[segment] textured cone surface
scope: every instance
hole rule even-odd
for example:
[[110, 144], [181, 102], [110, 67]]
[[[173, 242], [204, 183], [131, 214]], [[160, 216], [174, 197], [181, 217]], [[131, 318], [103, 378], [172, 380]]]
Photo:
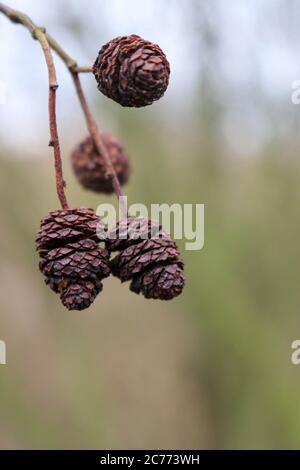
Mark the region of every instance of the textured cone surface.
[[136, 35], [116, 37], [102, 47], [94, 64], [93, 71], [98, 84], [98, 88], [103, 94], [117, 102], [122, 106], [133, 107], [141, 107], [149, 105], [154, 101], [162, 97], [168, 86], [170, 71], [170, 65], [165, 55], [159, 46], [143, 39]]
[[46, 284], [59, 295], [64, 306], [71, 310], [81, 310], [89, 307], [103, 287], [101, 281], [110, 274], [109, 259], [108, 251], [98, 246], [99, 241], [96, 230], [100, 220], [92, 209], [82, 208], [65, 210], [58, 210], [50, 213], [42, 220], [36, 241], [36, 245], [40, 256], [40, 269], [46, 278]]
[[[79, 181], [85, 188], [98, 192], [109, 193], [113, 193], [113, 186], [110, 178], [107, 176], [105, 163], [102, 155], [98, 153], [90, 136], [88, 136], [78, 144], [71, 154], [71, 160], [74, 171]], [[107, 133], [101, 133], [104, 144], [106, 147], [120, 183], [123, 186], [128, 180], [130, 171], [129, 159], [120, 142]]]
[[138, 294], [141, 293], [147, 298], [169, 300], [177, 296], [182, 292], [184, 285], [184, 277], [183, 272], [184, 266], [176, 244], [162, 228], [161, 226], [156, 223], [146, 219], [129, 217], [129, 218], [118, 223], [115, 230], [111, 232], [106, 244], [109, 251], [118, 251], [119, 253], [112, 259], [111, 264], [112, 273], [123, 282], [131, 280], [130, 289]]

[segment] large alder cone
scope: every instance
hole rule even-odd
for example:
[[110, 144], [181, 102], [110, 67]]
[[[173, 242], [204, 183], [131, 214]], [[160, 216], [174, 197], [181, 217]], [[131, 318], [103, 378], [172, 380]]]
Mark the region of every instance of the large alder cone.
[[98, 85], [98, 89], [105, 95], [123, 106], [132, 107], [141, 107], [149, 105], [162, 97], [168, 87], [170, 71], [170, 65], [165, 55], [159, 46], [143, 39], [136, 35], [118, 37], [110, 41], [102, 47], [94, 64], [93, 71]]
[[[97, 192], [110, 193], [114, 191], [111, 179], [107, 175], [105, 163], [103, 156], [99, 154], [90, 136], [86, 136], [76, 147], [71, 154], [71, 161], [75, 175], [84, 188]], [[128, 157], [120, 141], [108, 133], [102, 131], [101, 136], [105, 145], [119, 181], [121, 185], [127, 183], [130, 173], [130, 166]]]
[[107, 249], [112, 252], [116, 251], [120, 252], [111, 260], [111, 272], [123, 282], [131, 280], [130, 289], [137, 294], [142, 293], [145, 298], [153, 299], [170, 300], [182, 293], [184, 286], [184, 265], [179, 253], [177, 245], [163, 229], [160, 225], [150, 220], [139, 218], [128, 217], [118, 223], [115, 229], [111, 231], [106, 243]]
[[51, 211], [46, 217], [42, 219], [40, 229], [37, 235], [36, 244], [40, 257], [40, 269], [46, 278], [45, 282], [54, 292], [58, 293], [64, 306], [70, 310], [82, 310], [90, 306], [103, 287], [101, 281], [110, 274], [109, 259], [109, 254], [107, 250], [98, 246], [99, 241], [96, 230], [100, 219], [92, 209], [85, 208]]

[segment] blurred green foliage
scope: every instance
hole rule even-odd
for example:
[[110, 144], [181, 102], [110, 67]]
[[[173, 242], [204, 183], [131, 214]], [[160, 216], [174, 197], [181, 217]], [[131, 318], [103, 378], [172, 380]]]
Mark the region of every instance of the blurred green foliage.
[[[104, 447], [260, 447], [297, 447], [300, 428], [300, 410], [297, 399], [300, 380], [297, 368], [290, 363], [291, 342], [299, 336], [299, 246], [300, 228], [297, 217], [300, 199], [298, 179], [299, 162], [292, 158], [280, 158], [268, 151], [254, 160], [226, 162], [212, 142], [198, 142], [182, 129], [176, 134], [148, 116], [136, 118], [122, 112], [117, 123], [132, 159], [134, 171], [128, 192], [130, 202], [205, 202], [205, 248], [199, 252], [183, 252], [186, 264], [186, 289], [181, 298], [168, 304], [147, 301], [129, 292], [127, 286], [110, 279], [106, 281], [104, 291], [89, 311], [78, 313], [67, 312], [60, 306], [59, 299], [43, 285], [34, 248], [34, 239], [39, 220], [47, 211], [57, 206], [50, 157], [46, 155], [44, 159], [19, 161], [6, 153], [1, 160], [1, 337], [7, 341], [8, 365], [0, 368], [1, 447], [49, 448]], [[69, 198], [72, 203], [96, 207], [101, 198], [83, 191], [77, 185], [65, 161]], [[282, 142], [278, 154], [284, 154], [286, 142]]]
[[[196, 96], [190, 106], [167, 104], [167, 98], [145, 110], [125, 110], [95, 94], [94, 107], [99, 103], [99, 123], [113, 123], [116, 134], [122, 138], [132, 161], [133, 175], [126, 189], [130, 203], [205, 203], [205, 247], [200, 252], [184, 251], [184, 243], [179, 243], [186, 265], [186, 287], [182, 296], [171, 302], [148, 301], [130, 292], [127, 286], [112, 278], [105, 280], [104, 290], [89, 310], [82, 312], [68, 312], [61, 307], [58, 297], [46, 287], [39, 272], [34, 242], [40, 219], [50, 210], [57, 208], [51, 151], [45, 146], [45, 154], [39, 158], [32, 158], [30, 147], [24, 150], [28, 158], [23, 159], [2, 147], [0, 157], [0, 188], [1, 222], [0, 245], [0, 336], [7, 344], [7, 366], [0, 366], [0, 448], [7, 448], [282, 448], [299, 447], [300, 419], [299, 393], [300, 369], [291, 364], [291, 342], [300, 337], [299, 242], [300, 173], [299, 144], [294, 131], [299, 119], [295, 110], [278, 102], [266, 103], [257, 90], [258, 107], [264, 110], [270, 128], [269, 139], [252, 157], [243, 158], [227, 149], [220, 130], [222, 119], [232, 103], [213, 81], [216, 43], [208, 29], [189, 21], [188, 26], [205, 32], [207, 55], [213, 61], [202, 71]], [[69, 145], [63, 145], [67, 193], [72, 206], [96, 206], [114, 198], [90, 194], [78, 186], [68, 164]]]

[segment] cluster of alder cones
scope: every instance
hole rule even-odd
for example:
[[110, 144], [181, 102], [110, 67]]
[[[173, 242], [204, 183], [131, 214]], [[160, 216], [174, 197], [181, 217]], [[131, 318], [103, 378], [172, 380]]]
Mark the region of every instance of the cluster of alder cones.
[[[149, 220], [128, 216], [120, 221], [113, 231], [101, 230], [105, 235], [99, 238], [97, 228], [102, 222], [92, 209], [84, 208], [58, 210], [51, 212], [42, 220], [36, 243], [40, 256], [40, 269], [46, 279], [46, 284], [59, 295], [64, 306], [71, 310], [80, 310], [88, 308], [103, 288], [102, 281], [111, 274], [118, 277], [122, 282], [130, 281], [130, 289], [137, 294], [142, 293], [145, 298], [168, 300], [178, 296], [184, 287], [183, 264], [176, 243], [165, 233], [160, 225]], [[129, 107], [139, 107], [146, 106], [159, 99], [167, 89], [170, 71], [168, 60], [160, 47], [135, 35], [114, 38], [102, 47], [93, 67], [93, 72], [101, 92], [121, 105]], [[113, 193], [112, 182], [108, 175], [104, 157], [96, 149], [92, 137], [88, 136], [80, 142], [71, 154], [71, 160], [75, 175], [84, 188], [103, 193]], [[121, 143], [109, 134], [103, 132], [101, 136], [121, 186], [127, 182], [130, 172], [129, 160]]]

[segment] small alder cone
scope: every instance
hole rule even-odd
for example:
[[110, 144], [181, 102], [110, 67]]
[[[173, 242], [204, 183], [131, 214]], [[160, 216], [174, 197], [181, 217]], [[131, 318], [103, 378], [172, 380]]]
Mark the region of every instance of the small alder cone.
[[[91, 137], [89, 136], [80, 142], [71, 154], [71, 161], [75, 175], [76, 175], [79, 181], [85, 188], [98, 192], [109, 193], [113, 193], [113, 186], [110, 178], [107, 176], [105, 164], [103, 157], [96, 149]], [[130, 166], [128, 157], [119, 141], [107, 133], [101, 133], [103, 141], [106, 147], [120, 183], [123, 186], [128, 180], [130, 172]]]
[[102, 47], [94, 64], [93, 71], [98, 85], [98, 89], [105, 95], [123, 106], [132, 107], [141, 107], [149, 105], [154, 101], [162, 97], [168, 86], [170, 71], [170, 65], [165, 55], [159, 46], [143, 39], [136, 35], [116, 37]]
[[131, 280], [130, 289], [137, 294], [142, 293], [145, 298], [169, 300], [177, 296], [182, 292], [184, 285], [184, 274], [183, 276], [184, 265], [179, 253], [176, 243], [172, 240], [168, 234], [164, 232], [161, 226], [156, 223], [146, 219], [129, 217], [128, 219], [123, 220], [118, 223], [114, 231], [110, 232], [109, 237], [106, 242], [107, 250], [120, 252], [112, 259], [111, 264], [112, 273], [123, 282]]
[[36, 245], [40, 256], [40, 269], [46, 278], [45, 282], [54, 292], [58, 293], [64, 306], [70, 310], [82, 310], [89, 307], [103, 287], [101, 281], [110, 274], [109, 259], [109, 254], [107, 250], [98, 246], [99, 241], [96, 230], [100, 220], [92, 209], [84, 208], [75, 208], [77, 209], [59, 210], [51, 212], [42, 220], [36, 241]]

